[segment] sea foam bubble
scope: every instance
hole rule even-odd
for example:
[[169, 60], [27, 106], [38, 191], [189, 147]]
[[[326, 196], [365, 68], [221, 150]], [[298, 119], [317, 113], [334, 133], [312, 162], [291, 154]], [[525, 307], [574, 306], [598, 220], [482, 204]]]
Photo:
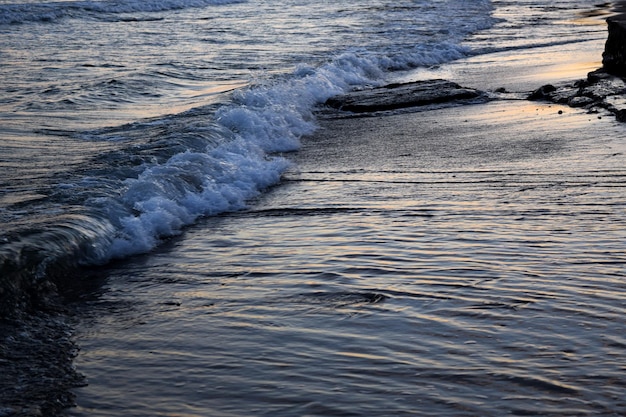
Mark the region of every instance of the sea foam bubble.
[[107, 205], [118, 206], [118, 210], [109, 211], [109, 219], [117, 230], [105, 259], [118, 258], [148, 251], [157, 246], [162, 238], [179, 234], [182, 228], [194, 222], [200, 217], [244, 209], [248, 201], [258, 196], [264, 189], [277, 183], [290, 163], [281, 153], [298, 150], [301, 137], [313, 133], [317, 127], [313, 110], [330, 97], [360, 86], [382, 84], [388, 67], [429, 65], [460, 57], [466, 50], [455, 45], [445, 43], [427, 53], [422, 50], [400, 61], [365, 53], [347, 52], [320, 66], [299, 65], [288, 75], [263, 80], [233, 93], [231, 101], [218, 108], [213, 116], [222, 140], [207, 146], [204, 151], [187, 151], [176, 154], [163, 163], [149, 165], [135, 178], [129, 178], [124, 181], [124, 193]]

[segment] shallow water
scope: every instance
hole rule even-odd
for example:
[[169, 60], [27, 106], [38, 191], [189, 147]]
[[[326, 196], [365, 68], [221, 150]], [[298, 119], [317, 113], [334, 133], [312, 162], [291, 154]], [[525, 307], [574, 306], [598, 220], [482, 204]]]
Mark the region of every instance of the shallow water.
[[[498, 51], [523, 51], [537, 46], [558, 45], [569, 51], [581, 40], [603, 40], [606, 35], [601, 17], [608, 12], [608, 5], [591, 5], [579, 0], [510, 2], [505, 0], [370, 2], [366, 4], [347, 1], [326, 2], [323, 7], [311, 7], [306, 1], [292, 0], [272, 3], [232, 0], [189, 0], [145, 1], [91, 0], [56, 2], [14, 1], [0, 3], [0, 66], [0, 120], [3, 126], [0, 147], [0, 220], [4, 225], [1, 236], [0, 261], [11, 265], [10, 273], [37, 270], [42, 276], [67, 267], [68, 258], [82, 264], [100, 263], [153, 249], [162, 237], [172, 236], [201, 217], [241, 208], [279, 178], [287, 163], [267, 155], [298, 149], [300, 136], [314, 132], [313, 108], [329, 97], [353, 88], [380, 84], [402, 76], [414, 68], [430, 69], [451, 61]], [[26, 252], [39, 254], [33, 259], [21, 254]], [[48, 246], [40, 242], [51, 239], [56, 243]]]
[[78, 391], [79, 408], [71, 415], [322, 415], [618, 415], [626, 411], [624, 367], [625, 258], [626, 220], [624, 195], [626, 146], [621, 139], [622, 126], [568, 109], [560, 116], [554, 106], [523, 102], [494, 102], [488, 104], [438, 110], [418, 114], [322, 122], [322, 132], [305, 142], [284, 182], [244, 212], [206, 220], [168, 243], [162, 250], [105, 271], [106, 282], [97, 298], [85, 305], [89, 319], [81, 326], [79, 368], [88, 371], [89, 386]]
[[323, 7], [313, 7], [306, 1], [290, 0], [277, 3], [231, 0], [191, 0], [141, 1], [95, 0], [51, 2], [25, 1], [0, 2], [0, 98], [0, 120], [3, 126], [0, 154], [0, 258], [4, 276], [30, 276], [34, 270], [39, 280], [76, 265], [97, 264], [147, 251], [201, 217], [240, 209], [267, 187], [277, 183], [288, 162], [272, 154], [298, 149], [300, 137], [315, 130], [312, 109], [330, 96], [358, 86], [381, 84], [390, 72], [441, 63], [467, 55], [471, 50], [463, 44], [466, 35], [493, 24], [488, 0], [477, 0], [469, 3], [420, 1], [355, 3], [350, 1], [325, 2]]
[[[624, 340], [625, 146], [622, 127], [610, 118], [518, 99], [540, 82], [584, 77], [585, 69], [595, 69], [606, 32], [601, 18], [609, 5], [592, 6], [582, 1], [369, 2], [336, 1], [315, 9], [302, 0], [274, 3], [201, 0], [172, 0], [156, 2], [78, 1], [47, 3], [31, 0], [0, 3], [0, 32], [2, 68], [0, 180], [1, 260], [45, 280], [49, 266], [62, 259], [65, 290], [73, 295], [79, 321], [76, 338], [82, 350], [75, 363], [90, 385], [76, 390], [78, 407], [67, 412], [72, 416], [393, 415], [621, 415], [625, 413]], [[490, 103], [360, 119], [314, 114], [315, 106], [335, 93], [391, 80], [425, 78], [435, 74], [476, 88], [509, 90]], [[530, 61], [535, 72], [511, 78], [511, 72]], [[22, 262], [23, 254], [38, 254], [34, 263]], [[573, 68], [559, 68], [559, 63], [577, 61]]]

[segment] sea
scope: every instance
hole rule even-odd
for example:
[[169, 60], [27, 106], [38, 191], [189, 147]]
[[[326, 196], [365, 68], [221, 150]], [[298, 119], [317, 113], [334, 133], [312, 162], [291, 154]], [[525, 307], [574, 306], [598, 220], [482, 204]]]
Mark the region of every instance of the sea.
[[65, 0], [0, 0], [0, 273], [5, 287], [15, 278], [31, 282], [56, 281], [78, 312], [76, 369], [86, 376], [86, 386], [75, 390], [77, 406], [67, 411], [70, 416], [500, 416], [504, 415], [615, 416], [626, 415], [626, 177], [624, 127], [611, 119], [520, 99], [431, 108], [411, 122], [404, 113], [358, 118], [321, 108], [328, 97], [403, 80], [454, 74], [453, 68], [471, 69], [504, 55], [524, 61], [526, 52], [542, 49], [573, 54], [583, 44], [603, 45], [611, 4], [576, 0], [318, 0]]

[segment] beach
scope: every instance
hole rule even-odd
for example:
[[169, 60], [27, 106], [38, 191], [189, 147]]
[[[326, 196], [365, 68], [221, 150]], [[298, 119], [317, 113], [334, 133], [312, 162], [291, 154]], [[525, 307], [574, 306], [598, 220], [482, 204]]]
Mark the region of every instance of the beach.
[[[26, 398], [1, 397], [0, 416], [66, 415], [71, 416], [364, 416], [368, 415], [465, 416], [618, 416], [626, 413], [624, 277], [626, 230], [626, 128], [615, 116], [622, 103], [609, 93], [612, 109], [588, 102], [585, 107], [559, 103], [556, 94], [529, 101], [531, 94], [547, 84], [572, 98], [589, 73], [601, 68], [605, 39], [594, 35], [576, 42], [539, 42], [531, 47], [511, 47], [402, 72], [389, 81], [397, 84], [445, 80], [478, 93], [470, 98], [424, 101], [415, 106], [360, 112], [319, 104], [314, 108], [316, 130], [301, 136], [298, 149], [275, 152], [290, 162], [278, 181], [237, 210], [200, 218], [146, 253], [78, 270], [84, 285], [60, 288], [65, 300], [50, 299], [45, 318], [58, 324], [40, 332], [61, 349], [51, 356], [61, 368], [51, 371], [47, 384], [64, 387], [57, 391], [25, 384]], [[581, 16], [583, 28], [603, 27], [611, 8], [603, 7], [590, 16]], [[33, 366], [24, 373], [9, 372], [4, 387], [39, 377]], [[474, 35], [476, 48], [492, 36], [487, 29]], [[34, 334], [24, 338], [23, 349], [39, 337]], [[3, 352], [3, 368], [11, 359], [10, 353]]]
[[[478, 70], [471, 60], [446, 67], [452, 81], [490, 91], [502, 87], [509, 92], [485, 103], [441, 105], [407, 110], [401, 114], [321, 115], [319, 131], [302, 139], [302, 149], [288, 157], [295, 163], [280, 184], [253, 204], [249, 210], [202, 222], [153, 256], [113, 269], [88, 326], [90, 335], [80, 341], [85, 353], [77, 359], [78, 369], [90, 369], [90, 385], [77, 391], [79, 407], [70, 415], [112, 415], [130, 408], [134, 415], [184, 413], [196, 416], [209, 409], [212, 415], [603, 415], [618, 415], [624, 411], [622, 366], [624, 231], [623, 197], [625, 145], [621, 139], [623, 127], [609, 114], [593, 113], [547, 102], [531, 102], [522, 98], [544, 83], [573, 82], [598, 66], [599, 43], [580, 44], [563, 59], [552, 60], [556, 48], [537, 48], [520, 58], [514, 55], [484, 56]], [[150, 301], [142, 309], [120, 312], [135, 297]], [[140, 399], [156, 392], [161, 400], [149, 406]], [[494, 80], [492, 66], [505, 69], [506, 77]], [[163, 380], [170, 363], [176, 363], [177, 374]], [[133, 331], [120, 339], [116, 333], [129, 326]], [[129, 368], [142, 369], [141, 376], [126, 374]], [[114, 351], [97, 349], [114, 341]], [[153, 283], [168, 279], [166, 288]], [[111, 307], [117, 312], [103, 321]], [[543, 71], [532, 62], [544, 62]]]

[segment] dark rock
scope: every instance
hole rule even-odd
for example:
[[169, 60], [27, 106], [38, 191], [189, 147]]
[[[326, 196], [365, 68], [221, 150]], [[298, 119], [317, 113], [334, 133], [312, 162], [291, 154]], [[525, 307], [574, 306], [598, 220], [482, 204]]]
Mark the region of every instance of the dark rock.
[[477, 90], [462, 87], [455, 83], [445, 80], [425, 80], [408, 83], [398, 84], [391, 84], [386, 86], [356, 91], [330, 98], [325, 104], [331, 107], [347, 111], [359, 113], [384, 111], [456, 101], [474, 99], [483, 96], [483, 93]]
[[568, 101], [568, 105], [571, 107], [584, 107], [586, 106], [594, 103], [594, 101], [592, 98], [584, 96], [573, 96], [575, 97], [571, 97]]
[[549, 95], [557, 90], [557, 89], [554, 85], [548, 84], [539, 88], [534, 91], [528, 96], [528, 100], [536, 100], [551, 99], [551, 95]]
[[614, 10], [620, 14], [607, 19], [608, 31], [608, 36], [603, 54], [603, 67], [588, 74], [587, 79], [578, 81], [571, 85], [565, 85], [556, 87], [552, 85], [545, 85], [534, 91], [528, 96], [528, 100], [543, 100], [585, 109], [590, 113], [597, 113], [599, 109], [603, 109], [615, 115], [617, 121], [626, 122], [626, 83], [624, 77], [626, 77], [626, 3], [617, 3]]
[[626, 122], [626, 82], [620, 77], [608, 73], [603, 69], [599, 69], [591, 72], [585, 80], [580, 80], [572, 84], [557, 86], [550, 85], [544, 86], [536, 90], [528, 96], [528, 100], [542, 100], [560, 104], [566, 104], [571, 107], [584, 108], [590, 113], [596, 113], [599, 109], [603, 109], [615, 115], [617, 120], [621, 122]]
[[588, 73], [587, 78], [587, 80], [581, 80], [580, 82], [582, 87], [586, 86], [589, 83], [596, 83], [602, 80], [609, 79], [613, 77], [612, 75], [608, 73], [605, 69], [601, 68], [594, 71]]
[[608, 37], [605, 45], [605, 49], [603, 55], [603, 67], [608, 73], [621, 76], [626, 76], [626, 15], [621, 14], [607, 19], [608, 31]]

